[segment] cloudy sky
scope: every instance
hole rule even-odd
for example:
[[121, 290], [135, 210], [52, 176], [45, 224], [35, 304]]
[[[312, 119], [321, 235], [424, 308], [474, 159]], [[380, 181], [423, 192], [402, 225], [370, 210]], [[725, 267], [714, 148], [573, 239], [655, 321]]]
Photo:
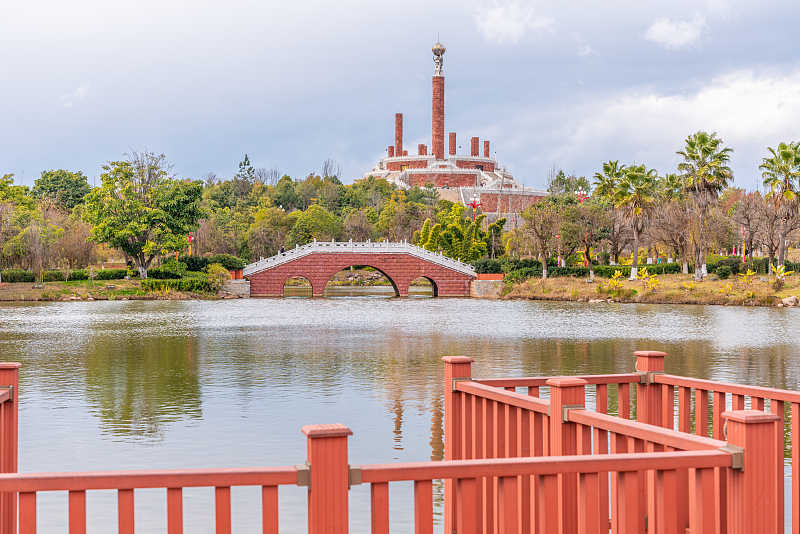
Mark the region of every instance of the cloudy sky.
[[759, 183], [758, 165], [771, 145], [800, 138], [800, 2], [795, 1], [681, 0], [665, 2], [620, 1], [540, 2], [489, 0], [379, 2], [346, 0], [285, 2], [228, 0], [156, 1], [26, 0], [0, 3], [0, 174], [11, 173], [30, 186], [44, 169], [80, 170], [98, 183], [104, 162], [119, 159], [130, 149], [164, 152], [182, 177], [200, 178], [208, 171], [229, 179], [246, 152], [255, 166], [276, 167], [295, 178], [319, 171], [328, 157], [342, 164], [347, 184], [374, 166], [393, 141], [394, 113], [404, 112], [405, 145], [415, 154], [417, 143], [431, 144], [431, 49], [438, 35], [447, 48], [444, 67], [446, 82], [445, 130], [457, 132], [464, 152], [472, 135], [490, 140], [498, 160], [529, 186], [543, 186], [550, 166], [590, 177], [609, 159], [647, 164], [663, 174], [675, 170], [685, 137], [700, 129], [717, 132], [735, 151], [732, 160], [736, 185], [754, 189]]

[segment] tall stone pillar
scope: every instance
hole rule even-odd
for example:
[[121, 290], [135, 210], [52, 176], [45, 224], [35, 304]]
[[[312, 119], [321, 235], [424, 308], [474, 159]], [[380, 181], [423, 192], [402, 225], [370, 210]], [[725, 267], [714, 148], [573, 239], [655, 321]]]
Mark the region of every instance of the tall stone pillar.
[[436, 159], [444, 159], [445, 155], [444, 148], [444, 86], [443, 63], [443, 55], [446, 49], [442, 44], [437, 42], [432, 49], [434, 55], [435, 69], [433, 80], [432, 103], [432, 151]]
[[394, 152], [398, 157], [403, 155], [403, 113], [397, 113], [395, 120], [395, 148]]

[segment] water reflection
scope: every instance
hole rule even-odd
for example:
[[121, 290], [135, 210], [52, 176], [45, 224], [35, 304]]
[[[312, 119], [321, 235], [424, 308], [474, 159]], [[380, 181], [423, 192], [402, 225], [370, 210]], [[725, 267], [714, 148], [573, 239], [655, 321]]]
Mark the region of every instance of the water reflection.
[[134, 331], [118, 336], [118, 342], [111, 347], [101, 338], [88, 344], [85, 363], [87, 400], [95, 413], [99, 416], [104, 431], [118, 435], [126, 435], [146, 439], [163, 439], [165, 426], [175, 421], [202, 417], [201, 392], [197, 369], [198, 359], [192, 336], [138, 337]]
[[[303, 424], [341, 422], [354, 430], [349, 454], [353, 463], [438, 460], [443, 458], [442, 418], [443, 355], [468, 355], [476, 359], [474, 376], [484, 377], [622, 373], [634, 369], [634, 351], [644, 349], [667, 351], [666, 369], [670, 373], [794, 390], [800, 382], [800, 367], [794, 342], [800, 335], [797, 310], [714, 307], [487, 301], [438, 298], [392, 298], [391, 288], [333, 288], [330, 295], [342, 298], [229, 300], [210, 302], [109, 302], [0, 305], [0, 360], [21, 362], [20, 471], [294, 465], [305, 460], [304, 439], [299, 429]], [[303, 532], [305, 495], [287, 495], [280, 529], [286, 532]], [[616, 388], [608, 388], [612, 412], [616, 403]]]

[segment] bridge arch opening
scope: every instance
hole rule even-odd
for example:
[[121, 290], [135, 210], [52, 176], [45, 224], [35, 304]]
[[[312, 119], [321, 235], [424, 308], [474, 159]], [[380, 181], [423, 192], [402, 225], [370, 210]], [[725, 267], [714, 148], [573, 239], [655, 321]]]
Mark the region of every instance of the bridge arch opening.
[[411, 281], [409, 287], [409, 297], [438, 297], [438, 286], [432, 278], [424, 276], [420, 276]]
[[374, 287], [376, 294], [390, 287], [395, 297], [400, 295], [396, 282], [392, 278], [381, 269], [368, 265], [351, 265], [340, 270], [329, 279], [326, 284], [326, 296], [336, 296], [335, 291], [341, 291], [341, 293], [346, 293], [346, 288], [367, 288]]
[[283, 297], [296, 298], [309, 298], [313, 297], [313, 290], [312, 285], [309, 279], [303, 276], [293, 276], [286, 279], [283, 286]]

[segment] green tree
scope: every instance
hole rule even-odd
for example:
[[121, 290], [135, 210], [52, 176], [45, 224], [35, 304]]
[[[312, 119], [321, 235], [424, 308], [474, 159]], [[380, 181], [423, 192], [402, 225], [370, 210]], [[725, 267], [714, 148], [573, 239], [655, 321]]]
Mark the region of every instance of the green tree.
[[695, 248], [695, 280], [700, 280], [706, 273], [705, 269], [707, 250], [707, 230], [706, 225], [709, 209], [717, 199], [720, 192], [726, 188], [733, 179], [733, 174], [728, 165], [732, 148], [722, 146], [722, 141], [715, 133], [709, 134], [703, 130], [687, 137], [685, 149], [676, 153], [684, 159], [678, 166], [685, 190], [689, 192], [699, 213], [699, 246]]
[[84, 198], [91, 189], [85, 176], [80, 171], [74, 172], [61, 169], [57, 170], [43, 171], [40, 178], [35, 181], [35, 185], [32, 192], [34, 197], [44, 199], [51, 199], [58, 207], [67, 212], [71, 212], [75, 206], [84, 202]]
[[14, 174], [4, 174], [0, 180], [0, 201], [8, 202], [25, 209], [30, 210], [34, 210], [36, 206], [35, 200], [32, 196], [29, 187], [22, 185], [14, 185]]
[[292, 179], [288, 175], [284, 175], [278, 182], [273, 200], [274, 204], [282, 208], [288, 212], [297, 208], [299, 204], [299, 200], [295, 191], [295, 185]]
[[158, 255], [188, 247], [188, 234], [197, 229], [199, 220], [203, 213], [200, 205], [203, 188], [202, 181], [180, 181], [170, 175], [171, 167], [163, 154], [157, 155], [151, 152], [138, 153], [134, 151], [126, 161], [111, 162], [103, 167], [106, 172], [101, 175], [102, 186], [92, 190], [86, 198], [85, 220], [93, 225], [91, 239], [118, 248], [134, 259], [141, 278], [145, 278], [153, 259]]
[[[538, 250], [542, 266], [542, 279], [547, 278], [547, 255], [549, 243], [555, 238], [556, 230], [560, 225], [561, 214], [559, 208], [551, 202], [542, 201], [526, 208], [521, 215], [526, 221], [515, 238], [508, 242], [516, 241], [516, 247], [520, 249], [529, 248]], [[530, 242], [534, 247], [527, 246]]]
[[570, 206], [563, 211], [560, 232], [563, 241], [577, 241], [582, 249], [590, 271], [590, 278], [594, 279], [591, 257], [591, 249], [608, 236], [611, 230], [613, 217], [603, 202], [599, 200], [589, 200]]
[[655, 194], [656, 181], [658, 177], [655, 169], [646, 170], [645, 165], [633, 165], [626, 167], [624, 177], [619, 183], [614, 196], [615, 207], [621, 211], [624, 218], [630, 226], [633, 234], [631, 280], [636, 279], [637, 275], [639, 237], [641, 232], [647, 227], [656, 201]]
[[289, 245], [305, 245], [313, 240], [320, 241], [329, 241], [339, 239], [342, 233], [342, 225], [338, 218], [320, 205], [312, 204], [306, 211], [299, 215], [291, 230], [288, 235]]
[[798, 211], [798, 181], [800, 181], [800, 142], [788, 143], [781, 142], [776, 149], [768, 147], [772, 157], [764, 159], [759, 169], [763, 171], [762, 176], [764, 186], [768, 188], [770, 200], [774, 203], [780, 214], [781, 222], [779, 233], [778, 264], [783, 266], [785, 261], [786, 225], [788, 219], [796, 215]]

